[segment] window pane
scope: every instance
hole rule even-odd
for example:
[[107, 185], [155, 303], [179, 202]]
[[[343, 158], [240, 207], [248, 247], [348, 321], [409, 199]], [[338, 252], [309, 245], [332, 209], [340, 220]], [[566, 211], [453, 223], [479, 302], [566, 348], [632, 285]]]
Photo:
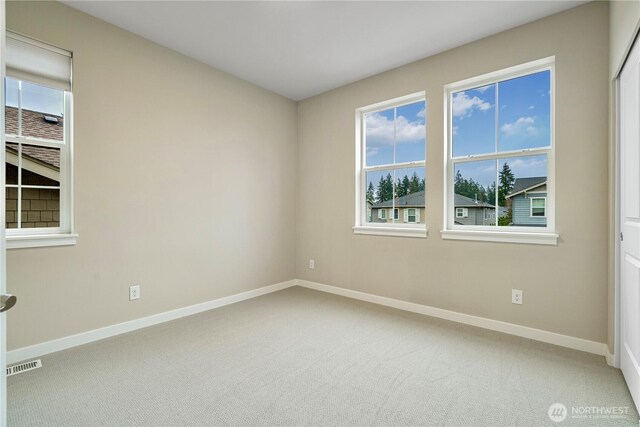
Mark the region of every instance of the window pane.
[[55, 186], [60, 186], [60, 148], [54, 148], [22, 144], [22, 185]]
[[453, 211], [455, 224], [462, 225], [495, 225], [495, 198], [497, 163], [494, 159], [463, 163], [454, 163], [454, 202]]
[[17, 220], [18, 222], [17, 214], [17, 210], [18, 188], [7, 188], [5, 193], [6, 197], [5, 201], [6, 226], [7, 229], [12, 228], [17, 228]]
[[545, 210], [546, 203], [546, 199], [542, 198], [536, 198], [531, 200], [531, 204], [532, 206], [531, 211], [531, 215], [534, 216], [545, 216], [546, 214], [546, 208]]
[[59, 190], [55, 189], [24, 188], [22, 191], [22, 219], [21, 228], [59, 227], [60, 222], [59, 194]]
[[506, 151], [550, 146], [550, 70], [504, 81], [498, 84], [499, 118], [499, 151]]
[[399, 208], [399, 212], [398, 219], [394, 222], [403, 223], [409, 222], [407, 217], [410, 208], [417, 210], [414, 214], [420, 220], [415, 222], [425, 223], [425, 167], [417, 168], [406, 168], [395, 170], [395, 206]]
[[365, 115], [366, 155], [366, 166], [373, 166], [394, 163], [394, 108]]
[[11, 135], [18, 135], [18, 95], [19, 97], [18, 81], [11, 78], [5, 78], [5, 133]]
[[5, 154], [6, 152], [6, 163], [5, 176], [6, 184], [11, 185], [18, 185], [18, 144], [6, 143], [5, 148], [6, 146]]
[[531, 213], [531, 197], [547, 197], [547, 156], [543, 155], [506, 158], [499, 161], [499, 189], [498, 194], [500, 206], [505, 208], [500, 214], [499, 226], [547, 226], [546, 217], [540, 217], [532, 218]]
[[64, 91], [53, 89], [22, 81], [22, 135], [39, 138], [63, 141], [64, 137], [63, 126], [64, 96]]
[[393, 208], [393, 194], [394, 188], [393, 184], [394, 170], [385, 170], [383, 171], [367, 172], [365, 184], [365, 197], [367, 210], [366, 217], [366, 221], [375, 223], [391, 221], [392, 216], [389, 211]]
[[414, 103], [398, 107], [396, 111], [396, 155], [395, 159], [396, 163], [416, 161], [425, 161], [426, 137], [426, 128], [425, 124], [426, 108], [425, 100]]
[[458, 92], [452, 94], [452, 147], [453, 157], [492, 153], [496, 151], [495, 105], [496, 85], [492, 84], [484, 87]]

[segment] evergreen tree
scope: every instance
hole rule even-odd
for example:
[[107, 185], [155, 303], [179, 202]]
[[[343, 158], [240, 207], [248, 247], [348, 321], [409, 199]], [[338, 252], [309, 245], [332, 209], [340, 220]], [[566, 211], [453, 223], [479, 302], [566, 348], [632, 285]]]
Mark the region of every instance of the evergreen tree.
[[387, 176], [385, 180], [385, 201], [393, 199], [394, 195], [394, 190], [393, 179], [391, 175], [392, 174], [387, 174]]
[[393, 199], [393, 182], [391, 174], [387, 174], [387, 177], [381, 176], [378, 186], [377, 196], [376, 203], [380, 203], [389, 200]]
[[384, 201], [385, 181], [383, 176], [381, 176], [378, 184], [377, 191], [376, 195], [377, 195], [376, 199], [376, 203], [380, 203]]
[[415, 171], [410, 179], [409, 188], [408, 194], [412, 194], [417, 192], [420, 191], [420, 180], [416, 172]]
[[496, 202], [495, 198], [496, 196], [496, 185], [495, 180], [487, 189], [487, 197], [486, 201], [494, 206]]
[[398, 177], [395, 188], [396, 190], [396, 197], [402, 197], [406, 195], [408, 195], [407, 194], [406, 190], [401, 181]]
[[410, 181], [407, 175], [406, 174], [402, 180], [402, 188], [405, 195], [409, 194], [410, 182]]
[[375, 195], [375, 189], [372, 182], [369, 182], [369, 185], [366, 192], [366, 200], [368, 204], [372, 205], [376, 202]]
[[505, 162], [500, 172], [499, 177], [499, 183], [498, 200], [499, 206], [506, 206], [506, 197], [513, 189], [515, 178], [507, 162]]

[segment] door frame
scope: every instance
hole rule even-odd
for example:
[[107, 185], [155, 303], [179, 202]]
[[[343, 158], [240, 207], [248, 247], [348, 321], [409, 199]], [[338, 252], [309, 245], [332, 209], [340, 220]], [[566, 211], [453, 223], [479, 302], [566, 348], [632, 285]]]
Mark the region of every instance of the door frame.
[[[5, 189], [5, 163], [4, 96], [5, 59], [6, 45], [5, 41], [6, 29], [6, 10], [5, 6], [6, 2], [2, 1], [0, 4], [0, 98], [2, 106], [0, 109], [0, 188]], [[7, 414], [6, 349], [7, 351], [6, 342], [6, 313], [0, 313], [0, 420], [0, 426], [7, 426]], [[6, 250], [5, 219], [5, 198], [3, 195], [0, 200], [0, 294], [6, 293]]]
[[614, 155], [615, 159], [614, 168], [614, 195], [615, 199], [614, 206], [614, 288], [614, 316], [613, 359], [613, 366], [620, 369], [621, 365], [620, 360], [621, 351], [620, 346], [620, 326], [621, 320], [620, 297], [621, 275], [621, 247], [622, 243], [621, 236], [621, 195], [620, 139], [620, 75], [621, 67], [616, 76], [613, 82], [613, 99], [612, 105], [613, 111], [613, 131]]

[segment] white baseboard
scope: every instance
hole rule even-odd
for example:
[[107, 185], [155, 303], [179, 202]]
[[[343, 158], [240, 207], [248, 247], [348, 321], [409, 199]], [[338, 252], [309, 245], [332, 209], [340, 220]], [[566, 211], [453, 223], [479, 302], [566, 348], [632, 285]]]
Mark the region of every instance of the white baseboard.
[[505, 322], [461, 313], [433, 307], [394, 299], [342, 288], [304, 280], [298, 279], [297, 284], [302, 287], [308, 288], [394, 308], [474, 326], [561, 346], [594, 354], [600, 355], [605, 357], [609, 365], [613, 365], [613, 356], [609, 352], [606, 344], [560, 334]]
[[298, 283], [294, 279], [288, 281], [256, 289], [177, 309], [93, 330], [14, 350], [7, 352], [7, 365], [42, 356], [54, 352], [85, 344], [106, 338], [195, 314], [267, 294], [294, 286]]
[[448, 320], [557, 345], [604, 356], [608, 364], [614, 366], [614, 356], [609, 352], [606, 344], [509, 323], [456, 312], [337, 287], [299, 279], [288, 281], [182, 308], [73, 335], [7, 352], [7, 365], [30, 359], [140, 329], [202, 312], [260, 296], [298, 285], [304, 287], [398, 309]]

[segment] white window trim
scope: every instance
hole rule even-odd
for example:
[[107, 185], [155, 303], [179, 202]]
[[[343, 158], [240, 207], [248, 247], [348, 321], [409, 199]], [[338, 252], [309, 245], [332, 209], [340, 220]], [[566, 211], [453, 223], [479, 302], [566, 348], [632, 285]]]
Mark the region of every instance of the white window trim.
[[[530, 217], [533, 218], [546, 218], [547, 216], [547, 197], [530, 197]], [[534, 216], [533, 213], [533, 201], [537, 199], [545, 200], [544, 201], [544, 215], [538, 215]]]
[[366, 190], [366, 172], [381, 170], [393, 170], [420, 167], [426, 168], [426, 151], [424, 161], [405, 162], [388, 165], [365, 167], [365, 152], [364, 148], [365, 136], [363, 131], [364, 115], [421, 101], [426, 101], [426, 95], [424, 91], [414, 93], [356, 109], [355, 113], [356, 153], [356, 191], [355, 224], [353, 228], [354, 234], [361, 234], [406, 237], [427, 237], [428, 234], [426, 224], [408, 224], [392, 222], [386, 223], [367, 223], [366, 215], [367, 211], [365, 198]]
[[[444, 141], [446, 149], [444, 151], [444, 224], [440, 234], [443, 239], [522, 243], [533, 244], [557, 244], [558, 236], [555, 231], [555, 56], [546, 58], [519, 65], [509, 68], [445, 85], [444, 90]], [[483, 86], [519, 77], [546, 70], [550, 70], [550, 147], [538, 148], [460, 157], [452, 157], [452, 124], [451, 97], [452, 93]], [[475, 225], [461, 225], [455, 224], [455, 216], [453, 210], [453, 163], [459, 163], [491, 159], [492, 160], [517, 156], [520, 157], [547, 154], [547, 191], [548, 199], [546, 205], [547, 227], [506, 227]]]
[[60, 149], [60, 195], [59, 199], [60, 213], [60, 227], [35, 228], [23, 229], [6, 229], [6, 249], [13, 249], [43, 247], [76, 245], [78, 235], [74, 233], [73, 202], [73, 100], [72, 91], [65, 92], [64, 101], [64, 143], [39, 138], [9, 135], [4, 136], [7, 143], [29, 144], [41, 146], [50, 146]]

